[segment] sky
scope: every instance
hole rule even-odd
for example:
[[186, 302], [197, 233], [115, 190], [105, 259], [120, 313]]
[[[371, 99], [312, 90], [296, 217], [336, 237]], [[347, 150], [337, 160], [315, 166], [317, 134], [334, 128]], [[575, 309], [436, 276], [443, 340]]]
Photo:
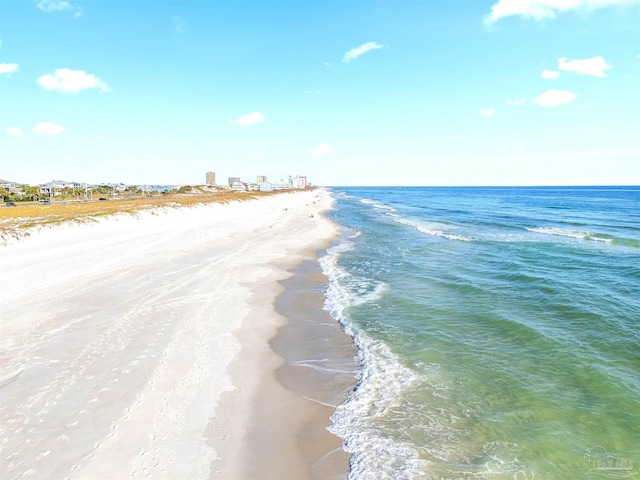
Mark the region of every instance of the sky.
[[640, 185], [640, 0], [44, 0], [0, 0], [0, 179], [30, 184], [59, 180], [94, 183], [121, 182], [128, 184], [203, 184], [206, 171], [214, 171], [219, 184], [233, 176], [254, 182], [259, 174], [274, 182], [304, 174], [312, 184], [327, 186], [368, 185], [466, 186], [471, 185]]

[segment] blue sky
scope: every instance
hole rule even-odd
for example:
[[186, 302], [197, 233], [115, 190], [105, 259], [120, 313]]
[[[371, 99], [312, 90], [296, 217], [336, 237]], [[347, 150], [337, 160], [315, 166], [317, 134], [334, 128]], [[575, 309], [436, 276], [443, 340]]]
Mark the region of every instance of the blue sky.
[[55, 179], [84, 182], [165, 183], [204, 183], [205, 171], [214, 170], [219, 184], [234, 175], [253, 182], [259, 174], [275, 181], [300, 174], [319, 185], [531, 185], [640, 184], [640, 0], [371, 0], [273, 1], [215, 0], [0, 0], [0, 179], [34, 184]]

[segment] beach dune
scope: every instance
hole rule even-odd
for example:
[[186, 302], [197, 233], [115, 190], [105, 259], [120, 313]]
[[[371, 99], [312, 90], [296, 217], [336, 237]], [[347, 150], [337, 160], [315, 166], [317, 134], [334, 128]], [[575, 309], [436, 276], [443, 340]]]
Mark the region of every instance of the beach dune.
[[287, 270], [315, 257], [317, 251], [328, 246], [337, 233], [335, 226], [322, 215], [333, 203], [328, 191], [317, 189], [269, 196], [250, 201], [162, 209], [104, 219], [90, 224], [67, 224], [41, 229], [29, 236], [0, 247], [0, 269], [4, 280], [0, 295], [0, 408], [1, 444], [0, 478], [151, 479], [235, 478], [344, 478], [349, 458], [340, 449], [341, 440], [326, 431], [332, 406], [306, 399], [279, 384], [275, 372], [286, 363], [268, 344], [287, 320], [275, 311], [274, 300], [284, 290], [279, 281], [292, 276]]

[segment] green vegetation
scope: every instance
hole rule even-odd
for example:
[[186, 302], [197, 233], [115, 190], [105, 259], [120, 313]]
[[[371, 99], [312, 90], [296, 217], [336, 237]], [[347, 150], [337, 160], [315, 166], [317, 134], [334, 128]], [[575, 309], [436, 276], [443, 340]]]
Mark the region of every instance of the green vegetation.
[[0, 196], [4, 202], [23, 202], [36, 201], [43, 197], [40, 192], [38, 187], [28, 186], [22, 186], [22, 191], [14, 192], [9, 192], [5, 187], [0, 187]]

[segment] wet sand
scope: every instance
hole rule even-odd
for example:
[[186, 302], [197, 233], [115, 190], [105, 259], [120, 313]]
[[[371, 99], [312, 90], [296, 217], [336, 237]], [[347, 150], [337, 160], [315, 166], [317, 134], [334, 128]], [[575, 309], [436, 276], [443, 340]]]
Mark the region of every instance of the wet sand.
[[[211, 478], [264, 479], [325, 479], [330, 480], [347, 479], [349, 456], [342, 448], [342, 440], [327, 431], [334, 408], [344, 400], [355, 384], [357, 364], [352, 340], [323, 309], [325, 279], [316, 260], [306, 260], [291, 270], [289, 278], [280, 281], [274, 309], [267, 309], [245, 323], [238, 333], [243, 349], [231, 366], [232, 377], [236, 383], [253, 389], [249, 394], [243, 388], [223, 395], [220, 405], [232, 422], [212, 428], [218, 435], [214, 448], [222, 453], [220, 462], [214, 462]], [[262, 315], [279, 315], [279, 329], [261, 332]], [[258, 303], [275, 297], [270, 289], [259, 289]], [[256, 381], [250, 372], [269, 372]]]
[[[350, 336], [343, 332], [338, 323], [323, 308], [327, 280], [317, 261], [306, 261], [292, 271], [295, 276], [281, 282], [286, 289], [276, 300], [276, 310], [287, 317], [288, 321], [270, 343], [274, 351], [285, 359], [286, 363], [276, 370], [276, 377], [281, 384], [296, 394], [316, 404], [317, 416], [325, 418], [321, 423], [324, 429], [330, 424], [324, 415], [333, 413], [335, 407], [344, 401], [355, 385], [358, 366], [355, 347]], [[342, 441], [331, 434], [326, 443], [333, 448], [327, 452], [311, 466], [314, 479], [346, 479], [350, 454], [341, 449]]]

